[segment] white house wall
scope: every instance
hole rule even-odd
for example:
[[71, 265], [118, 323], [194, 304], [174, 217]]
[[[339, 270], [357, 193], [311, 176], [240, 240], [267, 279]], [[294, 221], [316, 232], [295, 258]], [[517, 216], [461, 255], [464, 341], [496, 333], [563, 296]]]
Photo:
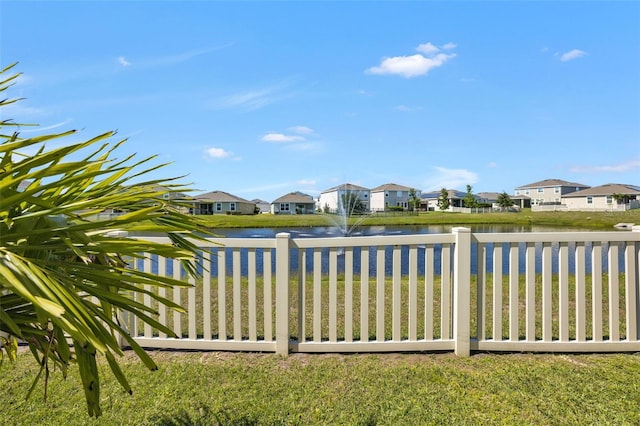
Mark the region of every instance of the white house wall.
[[318, 203], [321, 210], [324, 210], [326, 205], [330, 211], [337, 211], [340, 197], [349, 192], [356, 195], [360, 201], [364, 204], [365, 210], [369, 211], [371, 208], [370, 191], [366, 190], [357, 190], [339, 189], [339, 190], [323, 193], [320, 195]]
[[326, 206], [330, 210], [337, 210], [338, 206], [337, 201], [337, 195], [338, 195], [337, 191], [331, 191], [333, 192], [322, 193], [319, 198], [319, 207], [323, 212]]

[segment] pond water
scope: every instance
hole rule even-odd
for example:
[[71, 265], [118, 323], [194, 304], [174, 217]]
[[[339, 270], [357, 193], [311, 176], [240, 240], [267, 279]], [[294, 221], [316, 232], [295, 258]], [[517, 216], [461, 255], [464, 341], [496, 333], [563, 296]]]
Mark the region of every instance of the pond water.
[[[277, 233], [286, 232], [291, 234], [291, 238], [341, 237], [343, 232], [335, 227], [297, 227], [293, 228], [227, 228], [215, 229], [215, 233], [223, 237], [236, 238], [273, 238]], [[428, 234], [434, 234], [451, 233], [452, 229], [458, 225], [411, 225], [407, 226], [360, 226], [349, 235], [356, 236], [397, 235]], [[464, 227], [470, 228], [472, 232], [491, 233], [541, 232], [576, 231], [580, 232], [593, 231], [592, 229], [576, 228], [514, 225], [472, 225]]]
[[[272, 238], [277, 234], [283, 232], [291, 233], [291, 238], [337, 237], [342, 235], [339, 230], [333, 227], [299, 227], [297, 228], [271, 228], [219, 229], [215, 232], [222, 237], [233, 238]], [[400, 235], [449, 233], [454, 226], [445, 225], [435, 226], [369, 226], [359, 227], [351, 236]], [[528, 226], [500, 225], [477, 225], [468, 227], [475, 233], [499, 233], [579, 231], [594, 231], [589, 229]], [[369, 271], [371, 278], [376, 275], [377, 247], [369, 247]], [[435, 263], [435, 273], [439, 275], [443, 247], [437, 244], [434, 249]], [[392, 247], [385, 247], [385, 273], [390, 276], [392, 261]], [[402, 261], [401, 271], [403, 275], [408, 273], [408, 254], [409, 250], [407, 246], [401, 248]], [[425, 247], [418, 247], [418, 262], [419, 274], [423, 274], [425, 269]], [[519, 246], [519, 263], [518, 268], [520, 273], [525, 272], [525, 260], [524, 243]], [[291, 272], [299, 271], [298, 250], [291, 250]], [[361, 259], [361, 248], [354, 248], [354, 270], [359, 274]], [[552, 269], [554, 273], [558, 271], [558, 244], [553, 244]], [[247, 250], [242, 249], [241, 254], [241, 274], [247, 276]], [[477, 244], [472, 244], [472, 272], [477, 273]], [[569, 271], [573, 274], [575, 261], [574, 247], [569, 247]], [[492, 247], [489, 247], [485, 261], [487, 272], [492, 272]], [[324, 249], [322, 259], [322, 272], [328, 274], [328, 249]], [[505, 246], [503, 250], [503, 273], [508, 274], [508, 250]], [[541, 271], [541, 246], [536, 248], [536, 271]], [[313, 256], [308, 252], [305, 270], [310, 273], [313, 269]], [[262, 274], [262, 251], [258, 250], [256, 254], [258, 266], [258, 273]], [[608, 259], [606, 244], [603, 248], [603, 269], [606, 273]], [[344, 272], [345, 267], [344, 256], [338, 256], [338, 272]], [[228, 255], [226, 268], [228, 274], [233, 273], [232, 256]], [[588, 274], [591, 269], [591, 258], [588, 254], [585, 260]], [[217, 275], [217, 265], [213, 255], [212, 270], [213, 277]], [[620, 250], [619, 266], [623, 268], [623, 250]], [[586, 252], [590, 254], [590, 245], [586, 245]], [[275, 258], [272, 264], [272, 270], [275, 270]]]

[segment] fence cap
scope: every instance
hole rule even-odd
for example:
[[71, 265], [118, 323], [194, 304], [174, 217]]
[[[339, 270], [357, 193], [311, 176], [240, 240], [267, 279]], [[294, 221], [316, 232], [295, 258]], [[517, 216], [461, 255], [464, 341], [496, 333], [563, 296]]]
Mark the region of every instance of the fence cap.
[[466, 227], [453, 227], [452, 230], [452, 232], [465, 233], [470, 233], [471, 231], [471, 229]]

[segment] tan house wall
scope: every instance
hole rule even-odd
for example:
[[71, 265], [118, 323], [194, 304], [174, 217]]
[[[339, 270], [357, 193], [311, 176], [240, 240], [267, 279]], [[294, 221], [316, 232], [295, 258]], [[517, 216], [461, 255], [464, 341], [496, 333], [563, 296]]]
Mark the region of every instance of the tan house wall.
[[604, 195], [597, 196], [574, 197], [567, 197], [562, 199], [563, 204], [567, 207], [568, 210], [596, 211], [623, 211], [629, 208], [628, 205], [623, 204], [619, 204], [610, 196], [608, 197]]
[[546, 203], [561, 202], [562, 196], [562, 187], [559, 186], [557, 187], [528, 188], [517, 190], [515, 194], [516, 196], [523, 195], [530, 197], [532, 205]]

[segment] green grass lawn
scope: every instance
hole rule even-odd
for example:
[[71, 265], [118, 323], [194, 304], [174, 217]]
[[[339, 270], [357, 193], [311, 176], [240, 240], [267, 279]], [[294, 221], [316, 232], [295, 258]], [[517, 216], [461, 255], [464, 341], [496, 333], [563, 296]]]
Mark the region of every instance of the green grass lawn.
[[124, 360], [124, 371], [131, 380], [134, 392], [131, 396], [122, 391], [104, 363], [100, 367], [103, 377], [102, 402], [104, 413], [98, 420], [88, 418], [78, 375], [74, 372], [64, 381], [59, 374], [52, 374], [48, 398], [44, 403], [40, 388], [25, 402], [25, 395], [36, 372], [36, 366], [29, 353], [20, 354], [17, 363], [3, 365], [0, 381], [0, 423], [7, 425], [123, 425], [164, 425], [221, 424], [225, 425], [282, 424], [497, 424], [638, 424], [640, 420], [640, 356], [627, 354], [597, 355], [541, 355], [519, 354], [491, 355], [479, 354], [465, 359], [449, 354], [317, 355], [295, 354], [285, 358], [272, 354], [157, 352], [152, 355], [159, 362], [159, 371], [150, 372], [129, 353]]
[[[612, 230], [614, 225], [621, 222], [640, 224], [640, 209], [623, 212], [532, 212], [529, 208], [516, 213], [496, 213], [470, 214], [439, 212], [423, 212], [411, 215], [379, 215], [373, 214], [363, 219], [359, 218], [352, 220], [363, 220], [359, 224], [363, 226], [378, 225], [472, 225], [477, 224], [557, 226], [561, 227], [565, 226], [606, 229]], [[236, 228], [281, 227], [330, 226], [336, 224], [331, 215], [320, 214], [302, 215], [283, 215], [262, 214], [246, 216], [222, 215], [200, 216], [213, 228]]]

